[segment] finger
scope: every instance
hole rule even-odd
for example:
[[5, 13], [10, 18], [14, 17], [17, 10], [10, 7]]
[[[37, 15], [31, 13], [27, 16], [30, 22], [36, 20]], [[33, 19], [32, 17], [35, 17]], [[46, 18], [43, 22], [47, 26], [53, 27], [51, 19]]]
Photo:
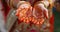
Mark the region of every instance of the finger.
[[44, 8], [44, 9], [43, 13], [47, 20], [49, 18], [48, 15], [48, 9]]

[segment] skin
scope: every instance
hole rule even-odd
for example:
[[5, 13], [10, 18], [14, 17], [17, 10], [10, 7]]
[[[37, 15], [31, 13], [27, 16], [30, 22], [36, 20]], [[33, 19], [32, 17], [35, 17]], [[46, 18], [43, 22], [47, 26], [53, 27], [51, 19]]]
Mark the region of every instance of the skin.
[[[46, 18], [46, 19], [48, 19], [48, 10], [44, 7], [44, 5], [39, 3], [39, 4], [36, 4], [34, 5], [33, 10], [31, 9], [32, 6], [29, 5], [29, 4], [26, 3], [26, 2], [23, 4], [19, 6], [19, 8], [16, 10], [17, 11], [16, 16], [18, 16], [18, 18], [19, 20], [23, 20], [24, 22], [30, 21], [30, 19], [32, 19], [31, 21], [34, 22], [36, 21], [36, 24], [38, 24], [38, 22], [37, 21], [41, 22], [39, 24], [42, 24], [44, 21], [43, 20]], [[28, 15], [31, 15], [31, 18], [29, 18], [29, 16]], [[45, 15], [43, 17], [40, 16]], [[28, 4], [25, 6], [25, 4]], [[30, 12], [30, 13], [27, 13], [27, 12]], [[26, 18], [27, 18], [27, 21], [26, 21]], [[38, 13], [39, 15], [37, 15]], [[38, 20], [39, 18], [40, 20]], [[29, 14], [32, 13], [32, 14]], [[32, 14], [34, 14], [32, 15]], [[35, 18], [37, 18], [35, 19]], [[27, 8], [28, 7], [28, 8]], [[31, 11], [32, 11], [32, 12]], [[34, 11], [35, 11], [35, 12]], [[22, 13], [22, 14], [21, 14]], [[27, 13], [27, 14], [26, 14]], [[42, 14], [43, 13], [43, 14]], [[28, 14], [28, 15], [27, 14]], [[40, 15], [41, 14], [41, 15]], [[32, 16], [33, 16], [33, 17]], [[21, 18], [22, 17], [22, 18]], [[20, 18], [21, 18], [21, 19]], [[34, 19], [33, 18], [34, 18]], [[40, 18], [41, 18], [41, 19]], [[36, 21], [37, 20], [37, 21]]]

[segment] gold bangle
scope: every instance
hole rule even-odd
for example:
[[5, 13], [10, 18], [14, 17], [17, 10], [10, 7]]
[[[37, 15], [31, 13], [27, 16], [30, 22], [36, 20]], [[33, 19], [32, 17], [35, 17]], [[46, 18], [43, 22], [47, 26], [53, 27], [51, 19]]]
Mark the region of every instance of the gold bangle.
[[39, 1], [34, 4], [40, 4], [40, 3], [44, 5], [44, 7], [48, 8], [47, 7], [46, 5], [43, 1]]
[[25, 4], [31, 5], [29, 4], [31, 3], [23, 1], [19, 1], [17, 5], [17, 9], [20, 5]]

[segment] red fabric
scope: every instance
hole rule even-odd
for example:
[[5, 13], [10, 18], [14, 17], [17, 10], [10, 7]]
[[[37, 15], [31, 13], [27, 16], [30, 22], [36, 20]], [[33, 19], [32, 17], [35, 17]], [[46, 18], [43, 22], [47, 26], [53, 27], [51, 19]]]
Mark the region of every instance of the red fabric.
[[[5, 21], [8, 13], [9, 13], [10, 7], [8, 6], [6, 1], [5, 1], [3, 2], [2, 3], [3, 9], [2, 10], [4, 11], [4, 15]], [[3, 1], [4, 0], [2, 0], [2, 1]]]
[[54, 32], [54, 15], [52, 15], [52, 17], [50, 19], [50, 32]]
[[37, 31], [33, 29], [29, 32], [37, 32]]
[[39, 0], [29, 0], [29, 1], [32, 5], [33, 6], [37, 1], [41, 1]]

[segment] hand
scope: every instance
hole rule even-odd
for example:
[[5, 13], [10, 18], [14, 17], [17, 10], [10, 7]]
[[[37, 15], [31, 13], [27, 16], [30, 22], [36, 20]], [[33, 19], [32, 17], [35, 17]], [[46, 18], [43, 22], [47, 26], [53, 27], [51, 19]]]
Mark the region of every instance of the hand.
[[48, 12], [47, 8], [45, 8], [43, 4], [38, 4], [34, 5], [33, 11], [33, 15], [34, 19], [31, 20], [35, 20], [33, 22], [37, 24], [43, 24], [43, 23], [46, 17], [47, 20], [48, 18]]
[[17, 8], [16, 12], [17, 10], [16, 15], [20, 21], [23, 21], [27, 23], [31, 20], [28, 20], [31, 18], [29, 18], [32, 14], [32, 9], [31, 5], [27, 4], [24, 4], [20, 5], [18, 9]]

